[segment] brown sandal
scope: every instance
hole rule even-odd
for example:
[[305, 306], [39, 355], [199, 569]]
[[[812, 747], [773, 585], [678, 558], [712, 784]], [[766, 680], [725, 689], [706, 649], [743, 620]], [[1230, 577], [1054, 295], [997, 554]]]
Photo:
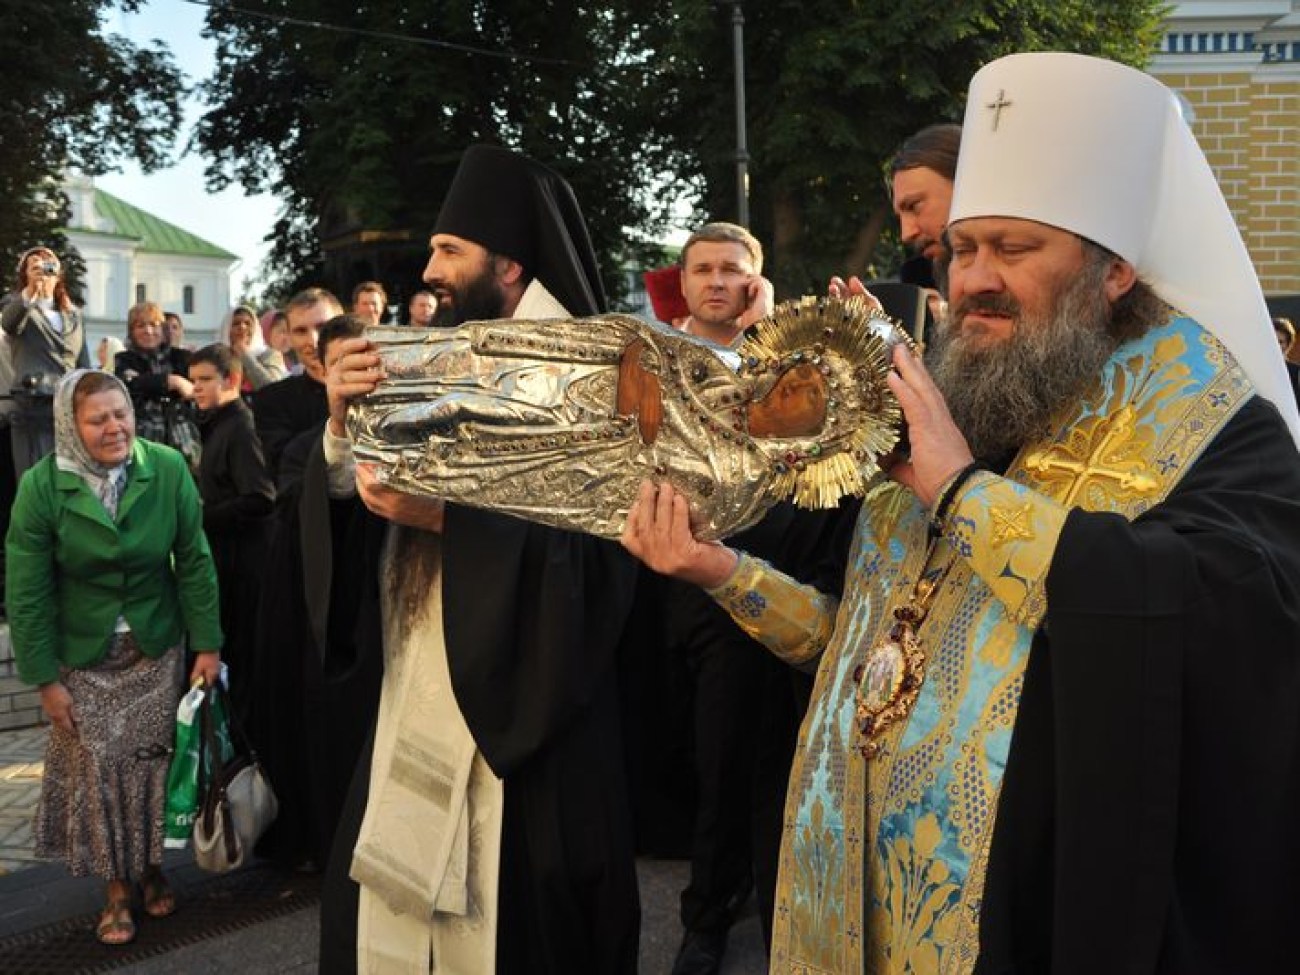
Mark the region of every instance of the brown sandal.
[[161, 870], [154, 870], [145, 874], [140, 882], [145, 912], [152, 918], [158, 919], [170, 916], [176, 909], [175, 895]]
[[136, 938], [136, 926], [131, 916], [131, 901], [129, 896], [122, 896], [109, 901], [103, 910], [100, 921], [96, 928], [97, 939], [104, 945], [113, 946], [122, 946], [130, 943]]

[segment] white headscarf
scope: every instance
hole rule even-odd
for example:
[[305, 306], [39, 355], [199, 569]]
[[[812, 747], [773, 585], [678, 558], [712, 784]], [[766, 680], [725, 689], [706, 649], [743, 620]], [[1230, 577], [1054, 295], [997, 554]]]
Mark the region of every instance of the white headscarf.
[[107, 379], [121, 391], [128, 412], [134, 417], [131, 398], [124, 384], [112, 374], [97, 370], [77, 369], [64, 375], [56, 387], [53, 406], [55, 426], [55, 461], [58, 469], [78, 474], [101, 501], [111, 517], [116, 517], [118, 503], [125, 488], [131, 453], [122, 464], [109, 467], [94, 460], [81, 438], [77, 427], [74, 401], [76, 386], [82, 377], [93, 374]]
[[121, 339], [113, 336], [107, 336], [100, 340], [108, 349], [107, 363], [103, 367], [104, 371], [113, 372], [115, 368], [115, 360], [118, 353], [124, 351], [125, 345]]
[[984, 66], [970, 84], [949, 222], [995, 216], [1028, 219], [1075, 233], [1107, 248], [1131, 264], [1162, 299], [1203, 326], [1228, 348], [1260, 394], [1277, 407], [1300, 446], [1300, 420], [1255, 270], [1219, 186], [1171, 91], [1151, 76], [1114, 62], [1073, 53], [1014, 54]]
[[231, 310], [225, 317], [218, 330], [217, 341], [228, 346], [230, 345], [231, 322], [236, 312], [245, 312], [252, 320], [251, 340], [248, 351], [255, 356], [266, 350], [267, 346], [263, 336], [258, 314], [250, 306], [240, 305]]

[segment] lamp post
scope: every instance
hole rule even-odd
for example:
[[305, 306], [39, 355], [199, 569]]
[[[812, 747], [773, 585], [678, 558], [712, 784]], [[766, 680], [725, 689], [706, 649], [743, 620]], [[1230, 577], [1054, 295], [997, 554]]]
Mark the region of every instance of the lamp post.
[[743, 39], [744, 19], [740, 0], [731, 0], [732, 13], [734, 69], [735, 77], [736, 167], [737, 223], [747, 229], [749, 225], [748, 177], [747, 166], [749, 157], [747, 149]]

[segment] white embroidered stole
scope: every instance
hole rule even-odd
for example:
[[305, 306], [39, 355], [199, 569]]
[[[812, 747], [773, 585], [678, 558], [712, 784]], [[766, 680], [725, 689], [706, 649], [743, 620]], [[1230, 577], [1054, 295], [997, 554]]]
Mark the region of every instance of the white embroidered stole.
[[[495, 968], [497, 897], [503, 788], [477, 749], [456, 702], [450, 681], [442, 625], [440, 536], [425, 532], [407, 540], [433, 549], [422, 553], [433, 570], [430, 578], [394, 564], [395, 538], [410, 529], [391, 529], [383, 558], [385, 668], [367, 808], [352, 861], [351, 875], [361, 886], [358, 925], [358, 971], [362, 973], [489, 972]], [[428, 587], [422, 592], [407, 592], [407, 586]]]

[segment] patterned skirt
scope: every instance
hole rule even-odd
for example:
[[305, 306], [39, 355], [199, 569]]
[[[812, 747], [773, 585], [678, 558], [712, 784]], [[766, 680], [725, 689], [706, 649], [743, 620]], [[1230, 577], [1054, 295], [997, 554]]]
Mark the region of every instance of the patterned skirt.
[[47, 748], [41, 794], [35, 821], [35, 852], [38, 857], [62, 860], [74, 876], [97, 876], [106, 879], [138, 880], [148, 866], [162, 864], [165, 792], [185, 655], [177, 645], [155, 660], [141, 654], [132, 633], [115, 634], [105, 658], [92, 668], [66, 670], [61, 679], [71, 696], [78, 730], [70, 733], [52, 726]]

